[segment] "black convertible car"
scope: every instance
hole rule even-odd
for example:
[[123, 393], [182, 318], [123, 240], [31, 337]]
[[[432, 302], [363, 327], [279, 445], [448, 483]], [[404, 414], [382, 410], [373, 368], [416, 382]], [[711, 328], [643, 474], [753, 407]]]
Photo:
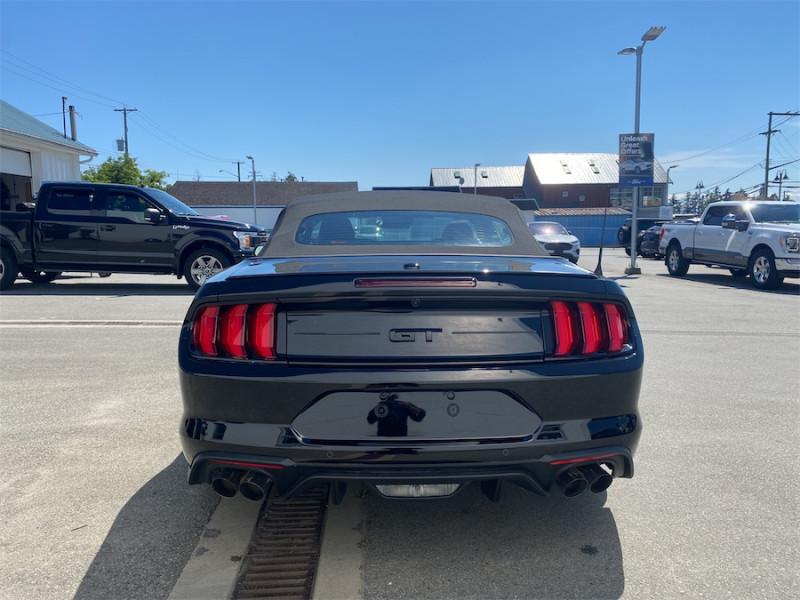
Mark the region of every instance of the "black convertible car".
[[178, 355], [184, 411], [180, 432], [191, 484], [210, 483], [220, 495], [262, 500], [272, 484], [278, 494], [291, 495], [314, 482], [331, 481], [334, 501], [342, 497], [346, 482], [365, 483], [384, 496], [397, 498], [449, 496], [473, 481], [492, 499], [497, 499], [503, 482], [512, 482], [540, 495], [602, 492], [617, 477], [633, 477], [633, 455], [642, 429], [637, 407], [643, 360], [642, 344], [631, 306], [620, 287], [562, 259], [548, 256], [530, 234], [518, 208], [497, 198], [438, 192], [385, 191], [320, 195], [292, 201], [280, 217], [269, 242], [257, 255], [208, 280], [195, 297], [182, 328]]

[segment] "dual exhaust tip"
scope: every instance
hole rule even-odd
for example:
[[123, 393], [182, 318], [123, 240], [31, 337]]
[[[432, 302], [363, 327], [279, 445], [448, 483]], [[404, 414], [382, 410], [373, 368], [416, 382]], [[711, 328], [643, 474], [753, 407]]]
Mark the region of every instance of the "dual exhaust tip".
[[575, 497], [583, 493], [588, 489], [593, 493], [599, 493], [605, 491], [610, 486], [613, 481], [612, 475], [598, 464], [593, 464], [585, 466], [570, 468], [559, 475], [556, 481], [564, 496], [570, 498]]
[[268, 494], [271, 486], [271, 482], [268, 477], [260, 473], [249, 472], [245, 472], [229, 469], [225, 469], [216, 472], [212, 475], [211, 486], [214, 491], [219, 495], [226, 498], [234, 497], [239, 492], [245, 499], [256, 502], [260, 502], [264, 500]]

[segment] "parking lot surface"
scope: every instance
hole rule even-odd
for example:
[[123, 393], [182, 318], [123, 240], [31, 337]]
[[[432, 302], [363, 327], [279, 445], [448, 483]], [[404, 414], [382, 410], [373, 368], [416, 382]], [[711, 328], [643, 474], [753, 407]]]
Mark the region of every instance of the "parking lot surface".
[[[604, 272], [624, 286], [635, 309], [645, 344], [645, 371], [640, 406], [645, 428], [637, 456], [635, 479], [617, 481], [606, 493], [572, 499], [538, 498], [508, 485], [501, 502], [493, 505], [473, 487], [448, 500], [415, 502], [387, 501], [371, 496], [354, 500], [364, 522], [358, 548], [361, 572], [340, 574], [358, 578], [364, 598], [558, 598], [791, 597], [800, 594], [797, 566], [800, 562], [800, 457], [797, 450], [800, 416], [800, 285], [793, 279], [775, 292], [761, 292], [724, 271], [693, 266], [685, 279], [671, 279], [660, 261], [641, 260], [642, 276], [623, 277], [627, 259], [620, 250], [605, 251]], [[176, 358], [178, 326], [193, 295], [175, 277], [114, 275], [107, 279], [72, 277], [47, 286], [22, 283], [0, 297], [0, 379], [3, 383], [0, 450], [9, 459], [0, 487], [1, 550], [0, 590], [8, 598], [166, 598], [174, 586], [217, 502], [207, 486], [187, 487], [177, 433], [180, 408]], [[593, 270], [597, 253], [586, 249], [580, 264]]]

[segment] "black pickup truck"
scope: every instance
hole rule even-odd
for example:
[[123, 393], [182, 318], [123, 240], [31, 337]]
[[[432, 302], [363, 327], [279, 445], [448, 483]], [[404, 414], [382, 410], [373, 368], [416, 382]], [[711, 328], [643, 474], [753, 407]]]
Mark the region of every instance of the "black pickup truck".
[[52, 282], [63, 271], [75, 271], [109, 273], [118, 272], [174, 274], [185, 278], [190, 287], [197, 289], [210, 276], [253, 254], [256, 247], [267, 242], [264, 228], [223, 219], [205, 217], [164, 191], [152, 188], [112, 184], [73, 183], [43, 183], [34, 205], [23, 204], [4, 206], [0, 213], [0, 290], [11, 287], [19, 274], [36, 283]]

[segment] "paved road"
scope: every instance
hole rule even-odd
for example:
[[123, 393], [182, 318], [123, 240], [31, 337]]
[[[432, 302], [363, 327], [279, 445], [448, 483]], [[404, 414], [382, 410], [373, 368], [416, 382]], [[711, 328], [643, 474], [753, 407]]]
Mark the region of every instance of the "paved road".
[[[537, 498], [510, 488], [501, 504], [490, 504], [472, 489], [451, 500], [410, 504], [367, 498], [359, 505], [366, 520], [364, 591], [367, 598], [539, 597], [544, 598], [691, 597], [781, 597], [797, 595], [799, 462], [797, 453], [800, 375], [800, 286], [794, 283], [772, 293], [759, 292], [724, 272], [694, 266], [685, 280], [670, 279], [661, 263], [642, 261], [643, 276], [619, 279], [633, 301], [648, 353], [641, 406], [646, 428], [637, 459], [636, 479], [617, 481], [607, 493], [566, 502]], [[0, 298], [0, 378], [3, 382], [0, 452], [10, 459], [0, 486], [1, 595], [14, 598], [164, 598], [171, 590], [216, 502], [206, 487], [185, 487], [176, 431], [180, 412], [175, 360], [177, 327], [192, 297], [175, 278], [113, 275], [110, 279], [71, 278], [48, 286], [21, 285]], [[159, 320], [161, 326], [47, 326], [18, 323], [49, 320]], [[612, 250], [603, 264], [607, 275], [621, 278], [626, 257]], [[587, 251], [583, 261], [593, 269], [595, 253]]]

